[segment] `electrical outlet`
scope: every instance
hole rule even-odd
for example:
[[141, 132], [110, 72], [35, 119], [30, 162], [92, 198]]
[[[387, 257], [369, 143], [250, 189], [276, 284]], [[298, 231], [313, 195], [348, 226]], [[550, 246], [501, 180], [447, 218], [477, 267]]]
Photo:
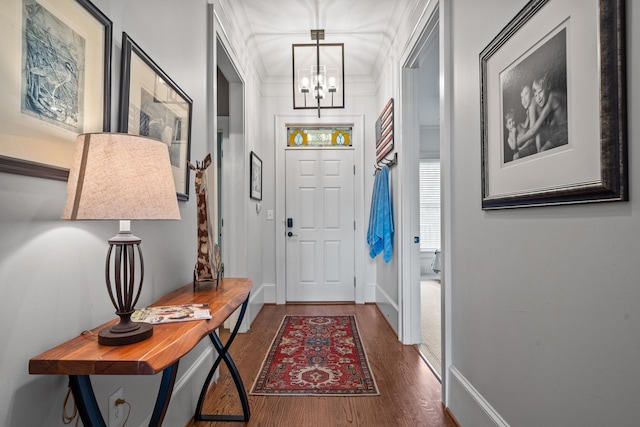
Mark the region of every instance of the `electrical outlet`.
[[108, 412], [108, 427], [121, 427], [123, 424], [125, 416], [124, 394], [121, 386], [109, 397]]

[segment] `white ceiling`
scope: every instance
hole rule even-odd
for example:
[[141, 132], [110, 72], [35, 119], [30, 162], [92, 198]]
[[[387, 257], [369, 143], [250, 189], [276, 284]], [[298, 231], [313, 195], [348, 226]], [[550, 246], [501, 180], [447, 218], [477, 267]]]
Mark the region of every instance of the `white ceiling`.
[[267, 81], [291, 79], [292, 69], [291, 44], [316, 43], [311, 40], [310, 29], [325, 29], [325, 43], [344, 43], [345, 65], [346, 80], [355, 77], [376, 79], [384, 60], [383, 56], [390, 48], [392, 39], [400, 25], [401, 18], [411, 7], [415, 7], [415, 0], [223, 0], [223, 4], [239, 24], [246, 44], [258, 57], [256, 64], [263, 79]]

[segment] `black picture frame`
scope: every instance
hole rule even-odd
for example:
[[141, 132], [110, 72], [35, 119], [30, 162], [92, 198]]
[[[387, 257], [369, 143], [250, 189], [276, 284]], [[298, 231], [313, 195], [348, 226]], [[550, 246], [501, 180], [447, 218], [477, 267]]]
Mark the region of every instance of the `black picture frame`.
[[531, 0], [504, 28], [480, 54], [482, 206], [485, 210], [510, 208], [628, 200], [625, 44], [625, 9], [623, 0]]
[[123, 31], [121, 75], [119, 122], [119, 132], [147, 136], [166, 143], [169, 150], [178, 200], [185, 201], [189, 200], [189, 167], [191, 142], [192, 100], [131, 38], [127, 33]]
[[[3, 94], [3, 105], [0, 109], [0, 172], [64, 181], [68, 179], [69, 169], [73, 156], [76, 138], [79, 133], [109, 132], [111, 119], [111, 95], [112, 21], [89, 0], [64, 0], [55, 2], [55, 7], [49, 7], [49, 1], [7, 0], [7, 10], [21, 10], [19, 14], [7, 13], [0, 17], [0, 37], [4, 40], [18, 40], [18, 44], [6, 43], [0, 49], [14, 60], [0, 64], [0, 90]], [[23, 16], [38, 13], [38, 20], [30, 20], [23, 28]], [[48, 38], [36, 37], [40, 32], [56, 35]], [[11, 16], [20, 16], [20, 22], [11, 21]]]
[[251, 150], [250, 157], [250, 198], [258, 201], [262, 200], [262, 160]]

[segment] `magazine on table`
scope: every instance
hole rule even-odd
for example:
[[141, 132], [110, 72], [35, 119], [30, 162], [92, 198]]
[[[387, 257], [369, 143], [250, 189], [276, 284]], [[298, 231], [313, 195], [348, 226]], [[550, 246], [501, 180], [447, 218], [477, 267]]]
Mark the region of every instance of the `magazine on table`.
[[185, 305], [156, 306], [138, 309], [132, 314], [131, 319], [136, 322], [143, 322], [152, 324], [156, 324], [211, 319], [211, 313], [208, 304], [183, 304]]

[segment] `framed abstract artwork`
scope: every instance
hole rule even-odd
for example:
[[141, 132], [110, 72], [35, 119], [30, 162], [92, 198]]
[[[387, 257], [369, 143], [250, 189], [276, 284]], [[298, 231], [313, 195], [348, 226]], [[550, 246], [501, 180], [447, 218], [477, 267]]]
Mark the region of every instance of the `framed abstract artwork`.
[[262, 162], [260, 158], [252, 151], [250, 154], [250, 198], [257, 200], [262, 200]]
[[122, 54], [121, 93], [119, 117], [119, 132], [147, 136], [166, 143], [169, 151], [178, 200], [186, 201], [189, 197], [189, 172], [188, 163], [190, 159], [192, 108], [192, 100], [127, 34], [123, 32]]
[[5, 172], [66, 181], [74, 152], [76, 137], [81, 133], [110, 131], [110, 109], [112, 22], [88, 0], [4, 0], [0, 17], [0, 91], [3, 95], [3, 101], [0, 105], [0, 172]]
[[482, 154], [482, 209], [494, 209], [533, 206], [628, 200], [624, 0], [531, 0], [480, 54]]

